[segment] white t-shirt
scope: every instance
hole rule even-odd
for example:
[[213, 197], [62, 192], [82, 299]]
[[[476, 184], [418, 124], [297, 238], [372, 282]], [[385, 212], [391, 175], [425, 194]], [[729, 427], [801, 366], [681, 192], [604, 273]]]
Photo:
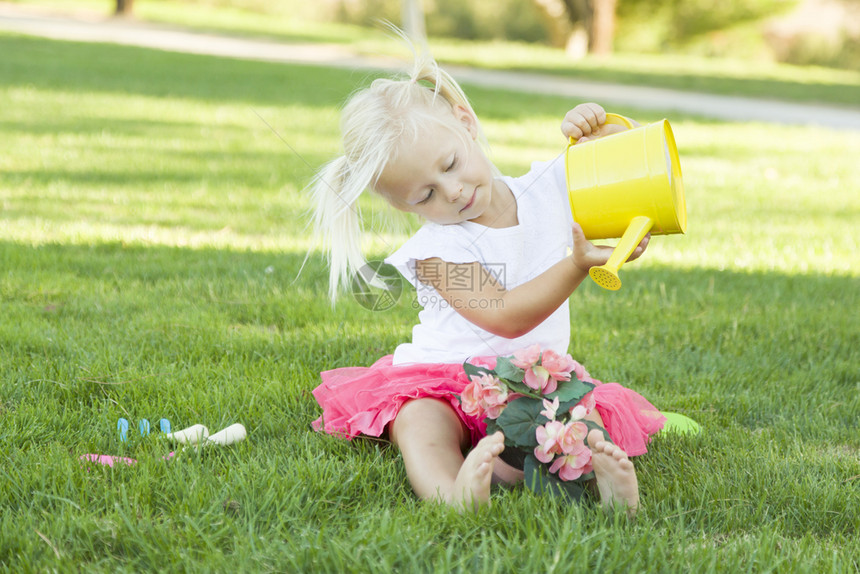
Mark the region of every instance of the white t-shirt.
[[[437, 257], [453, 264], [479, 262], [504, 287], [510, 290], [538, 276], [567, 255], [572, 245], [571, 225], [573, 221], [567, 195], [564, 157], [560, 156], [549, 162], [534, 162], [527, 174], [518, 178], [502, 177], [516, 198], [518, 225], [506, 228], [492, 228], [468, 221], [457, 224], [443, 225], [428, 222], [386, 261], [397, 268], [417, 289], [417, 302], [424, 308], [419, 312], [419, 323], [413, 328], [412, 341], [398, 346], [394, 354], [393, 364], [420, 363], [461, 363], [470, 357], [510, 355], [515, 351], [535, 343], [562, 354], [568, 351], [570, 335], [569, 305], [567, 301], [530, 332], [513, 340], [492, 334], [467, 321], [432, 287], [418, 281], [415, 272], [416, 261]], [[468, 289], [481, 277], [448, 278], [447, 288], [453, 292], [458, 285]]]

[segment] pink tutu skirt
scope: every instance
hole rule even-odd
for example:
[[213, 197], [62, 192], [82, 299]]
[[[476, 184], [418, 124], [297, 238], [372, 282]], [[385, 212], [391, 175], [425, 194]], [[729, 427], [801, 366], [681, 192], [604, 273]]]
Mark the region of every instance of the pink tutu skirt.
[[[486, 426], [482, 420], [465, 414], [460, 408], [459, 395], [470, 381], [461, 364], [430, 364], [418, 363], [396, 366], [392, 364], [392, 355], [381, 358], [370, 367], [348, 367], [321, 372], [322, 383], [312, 392], [324, 412], [313, 424], [313, 429], [350, 439], [359, 435], [379, 437], [384, 435], [388, 424], [394, 420], [402, 406], [408, 401], [420, 398], [434, 398], [449, 403], [470, 434], [473, 446], [486, 434]], [[662, 429], [665, 419], [656, 407], [639, 394], [616, 383], [603, 383], [590, 377], [578, 363], [576, 373], [580, 379], [597, 385], [593, 392], [596, 407], [612, 440], [630, 456], [645, 454], [650, 436]], [[495, 357], [469, 360], [473, 364], [495, 368]]]

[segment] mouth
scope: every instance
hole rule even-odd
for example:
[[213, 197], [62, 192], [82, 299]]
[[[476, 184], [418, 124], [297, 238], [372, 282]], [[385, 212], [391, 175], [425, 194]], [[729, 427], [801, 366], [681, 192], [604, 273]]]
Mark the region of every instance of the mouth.
[[470, 208], [474, 202], [476, 194], [475, 192], [472, 196], [466, 205], [459, 211], [462, 212]]

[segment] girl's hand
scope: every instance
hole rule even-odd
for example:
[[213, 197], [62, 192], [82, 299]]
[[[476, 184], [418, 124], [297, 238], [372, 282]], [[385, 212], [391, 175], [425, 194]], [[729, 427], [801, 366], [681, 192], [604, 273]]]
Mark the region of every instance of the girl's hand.
[[606, 112], [600, 105], [593, 103], [586, 103], [578, 105], [567, 113], [562, 121], [561, 128], [562, 133], [567, 137], [579, 140], [596, 132], [606, 121]]
[[566, 114], [561, 125], [561, 131], [566, 137], [575, 139], [577, 144], [622, 131], [626, 131], [626, 127], [613, 124], [606, 124], [606, 112], [601, 106], [595, 103], [586, 103], [578, 105]]
[[[591, 267], [605, 265], [614, 250], [614, 247], [608, 246], [597, 246], [585, 238], [583, 231], [580, 225], [574, 222], [572, 227], [573, 241], [574, 243], [573, 252], [570, 257], [576, 267], [587, 274]], [[627, 259], [628, 262], [639, 258], [644, 252], [650, 240], [650, 232], [642, 240]]]

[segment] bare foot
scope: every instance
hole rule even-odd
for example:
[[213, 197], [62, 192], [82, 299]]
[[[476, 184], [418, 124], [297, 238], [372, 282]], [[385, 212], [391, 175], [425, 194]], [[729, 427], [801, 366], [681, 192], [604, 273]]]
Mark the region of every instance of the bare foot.
[[628, 515], [633, 516], [638, 509], [639, 501], [638, 483], [634, 467], [627, 455], [621, 448], [605, 440], [602, 431], [594, 429], [588, 433], [588, 445], [592, 452], [592, 463], [602, 505], [606, 508], [626, 508]]
[[451, 503], [459, 508], [473, 510], [489, 502], [490, 490], [494, 465], [499, 455], [504, 449], [504, 436], [501, 431], [480, 440], [474, 448], [466, 457], [455, 480], [452, 491]]

